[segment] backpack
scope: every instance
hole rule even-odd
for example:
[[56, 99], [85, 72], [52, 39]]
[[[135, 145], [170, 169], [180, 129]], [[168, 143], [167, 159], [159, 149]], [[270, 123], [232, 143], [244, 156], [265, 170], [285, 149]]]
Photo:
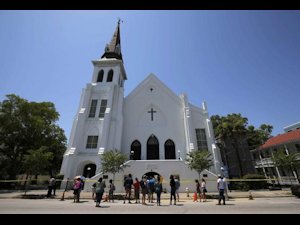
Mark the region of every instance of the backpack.
[[161, 193], [162, 191], [162, 184], [158, 183], [156, 183], [155, 186], [155, 192], [157, 193]]
[[111, 184], [111, 190], [115, 191], [115, 185], [113, 184]]
[[96, 189], [95, 190], [97, 194], [102, 193], [104, 192], [104, 188], [106, 187], [105, 183], [103, 183], [97, 182], [96, 185]]

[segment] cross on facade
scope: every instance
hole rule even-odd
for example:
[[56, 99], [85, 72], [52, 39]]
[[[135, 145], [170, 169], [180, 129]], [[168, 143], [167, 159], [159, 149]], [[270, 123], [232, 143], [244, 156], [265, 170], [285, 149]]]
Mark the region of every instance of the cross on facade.
[[150, 109], [152, 110], [147, 112], [150, 113], [151, 113], [151, 121], [153, 121], [153, 113], [156, 113], [155, 109], [154, 111], [153, 108]]

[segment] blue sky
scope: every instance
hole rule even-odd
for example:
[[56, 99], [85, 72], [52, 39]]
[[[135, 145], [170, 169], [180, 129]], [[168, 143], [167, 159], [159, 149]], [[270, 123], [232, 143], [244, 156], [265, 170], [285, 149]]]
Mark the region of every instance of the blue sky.
[[300, 96], [299, 92], [300, 76], [300, 11], [162, 11], [0, 11], [0, 102], [4, 99], [6, 94], [14, 93], [31, 101], [52, 101], [60, 115], [58, 123], [65, 131], [68, 138], [79, 103], [82, 88], [91, 81], [93, 68], [91, 60], [100, 58], [106, 45], [111, 39], [119, 17], [124, 21], [121, 25], [121, 44], [124, 63], [128, 78], [125, 84], [125, 94], [130, 93], [148, 74], [153, 73], [177, 94], [187, 93], [190, 102], [200, 107], [203, 100], [207, 101], [208, 108], [210, 115], [218, 114], [224, 116], [231, 113], [239, 113], [248, 118], [248, 124], [257, 127], [263, 123], [274, 125], [273, 136], [282, 133], [285, 126], [300, 121]]

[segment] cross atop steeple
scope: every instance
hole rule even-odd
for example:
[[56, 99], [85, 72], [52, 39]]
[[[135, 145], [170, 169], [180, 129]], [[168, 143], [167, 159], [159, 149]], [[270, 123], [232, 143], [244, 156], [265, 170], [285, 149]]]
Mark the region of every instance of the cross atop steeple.
[[120, 31], [120, 22], [123, 22], [119, 17], [116, 29], [112, 38], [109, 44], [106, 45], [104, 54], [100, 57], [103, 58], [114, 58], [122, 60], [121, 46]]
[[121, 24], [119, 23], [124, 21], [120, 19], [122, 18], [118, 18], [118, 26]]

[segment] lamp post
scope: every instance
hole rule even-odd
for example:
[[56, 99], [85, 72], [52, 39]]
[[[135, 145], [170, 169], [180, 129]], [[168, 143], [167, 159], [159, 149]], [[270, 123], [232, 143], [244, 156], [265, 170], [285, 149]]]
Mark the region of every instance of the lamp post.
[[132, 149], [130, 152], [130, 159], [133, 160], [134, 160], [134, 151]]
[[87, 167], [87, 178], [90, 178], [90, 175], [91, 167]]

